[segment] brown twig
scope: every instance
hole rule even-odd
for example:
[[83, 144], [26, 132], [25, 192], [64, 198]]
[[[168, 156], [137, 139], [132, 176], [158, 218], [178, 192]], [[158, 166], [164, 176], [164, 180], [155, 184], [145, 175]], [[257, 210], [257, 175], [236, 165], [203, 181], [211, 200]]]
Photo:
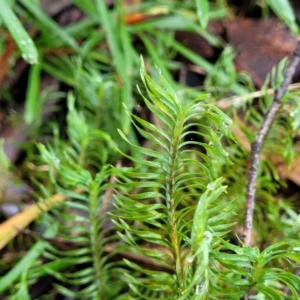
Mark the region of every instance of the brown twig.
[[253, 214], [255, 202], [255, 198], [257, 178], [259, 163], [259, 155], [261, 151], [264, 140], [269, 130], [277, 112], [281, 104], [282, 98], [292, 80], [292, 78], [295, 72], [300, 60], [300, 41], [298, 41], [297, 46], [292, 59], [290, 65], [286, 71], [282, 85], [275, 91], [274, 97], [274, 101], [265, 118], [264, 122], [261, 127], [258, 133], [254, 142], [251, 146], [251, 161], [249, 174], [248, 178], [249, 178], [247, 193], [246, 204], [246, 208], [244, 226], [243, 235], [242, 237], [244, 244], [249, 245], [251, 241], [251, 235], [253, 220]]
[[[249, 173], [248, 178], [249, 178], [247, 192], [245, 217], [243, 234], [242, 239], [246, 245], [250, 245], [251, 241], [251, 236], [253, 221], [253, 215], [255, 203], [255, 198], [257, 179], [258, 170], [259, 164], [259, 157], [263, 144], [264, 140], [279, 109], [281, 104], [282, 98], [292, 80], [292, 78], [300, 61], [300, 41], [298, 41], [297, 46], [294, 52], [293, 57], [289, 66], [285, 73], [284, 80], [282, 84], [275, 92], [274, 97], [274, 101], [268, 112], [262, 125], [258, 133], [254, 142], [251, 146], [251, 161]], [[248, 300], [250, 294], [246, 293], [243, 298], [243, 300]]]

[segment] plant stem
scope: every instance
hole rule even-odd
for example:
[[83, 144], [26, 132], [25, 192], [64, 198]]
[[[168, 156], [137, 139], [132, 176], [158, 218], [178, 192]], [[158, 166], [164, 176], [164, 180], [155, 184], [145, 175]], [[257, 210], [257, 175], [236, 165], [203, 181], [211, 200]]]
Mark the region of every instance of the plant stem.
[[292, 80], [292, 78], [295, 72], [300, 60], [300, 42], [299, 40], [289, 67], [288, 68], [285, 74], [283, 83], [275, 92], [274, 101], [265, 118], [264, 122], [261, 127], [258, 133], [254, 142], [251, 146], [251, 160], [250, 169], [248, 177], [249, 179], [247, 192], [246, 205], [245, 219], [244, 224], [244, 229], [242, 239], [246, 245], [250, 245], [251, 241], [251, 235], [253, 223], [253, 215], [255, 203], [255, 198], [257, 179], [258, 170], [259, 164], [259, 157], [262, 147], [265, 138], [269, 130], [279, 108], [281, 104], [282, 98]]
[[90, 217], [91, 223], [90, 236], [91, 248], [93, 260], [93, 264], [96, 275], [95, 283], [97, 287], [96, 300], [101, 299], [105, 300], [107, 297], [105, 291], [104, 277], [102, 269], [101, 260], [101, 255], [103, 254], [99, 240], [99, 226], [98, 222], [99, 216], [97, 212], [98, 198], [99, 200], [98, 191], [98, 184], [94, 180], [90, 187]]
[[171, 243], [173, 247], [173, 251], [174, 257], [176, 274], [177, 278], [177, 283], [179, 284], [179, 288], [181, 291], [181, 284], [183, 281], [183, 272], [181, 264], [180, 245], [179, 238], [177, 232], [176, 211], [174, 195], [174, 183], [176, 170], [176, 166], [178, 157], [178, 148], [180, 141], [180, 137], [182, 133], [184, 116], [183, 117], [179, 111], [179, 115], [174, 129], [171, 148], [171, 159], [169, 167], [169, 175], [167, 181], [167, 206], [169, 209], [168, 213], [170, 217], [170, 231], [171, 229], [170, 235]]

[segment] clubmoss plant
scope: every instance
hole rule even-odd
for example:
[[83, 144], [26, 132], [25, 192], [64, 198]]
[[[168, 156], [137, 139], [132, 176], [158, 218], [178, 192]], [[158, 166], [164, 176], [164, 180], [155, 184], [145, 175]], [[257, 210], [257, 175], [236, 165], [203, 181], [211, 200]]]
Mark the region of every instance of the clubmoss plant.
[[[209, 280], [209, 253], [219, 244], [216, 239], [224, 234], [228, 230], [230, 217], [231, 203], [225, 208], [218, 200], [220, 195], [225, 191], [226, 187], [222, 185], [222, 179], [217, 176], [214, 166], [214, 161], [223, 160], [229, 160], [222, 147], [221, 141], [222, 135], [230, 136], [229, 128], [231, 120], [218, 109], [204, 101], [182, 101], [168, 83], [160, 76], [161, 84], [155, 82], [147, 75], [143, 63], [141, 74], [148, 96], [143, 97], [148, 109], [159, 119], [162, 129], [132, 114], [132, 122], [139, 133], [145, 138], [152, 143], [151, 150], [133, 145], [141, 153], [142, 157], [125, 156], [133, 161], [137, 167], [133, 170], [124, 170], [124, 175], [131, 179], [132, 190], [116, 195], [116, 211], [114, 215], [116, 225], [122, 230], [119, 234], [128, 244], [130, 249], [135, 248], [134, 252], [138, 249], [141, 254], [146, 255], [174, 271], [174, 276], [164, 272], [152, 272], [151, 281], [143, 283], [128, 275], [128, 281], [134, 296], [141, 296], [147, 289], [147, 296], [154, 299], [162, 292], [171, 299], [186, 299], [194, 295], [204, 295], [208, 292]], [[170, 284], [164, 288], [157, 290], [162, 281]], [[220, 219], [214, 218], [214, 212], [220, 210]], [[137, 265], [129, 264], [137, 271], [141, 271]], [[140, 171], [141, 166], [148, 172]], [[148, 245], [152, 250], [143, 248]], [[128, 139], [122, 132], [123, 139]], [[195, 134], [195, 139], [188, 138]], [[136, 221], [142, 224], [137, 226]]]
[[[119, 235], [126, 243], [129, 251], [149, 258], [157, 265], [161, 264], [161, 270], [149, 270], [136, 263], [126, 260], [133, 273], [127, 273], [125, 277], [130, 290], [127, 295], [132, 299], [240, 299], [244, 296], [253, 293], [267, 299], [272, 295], [275, 299], [282, 299], [282, 284], [286, 285], [292, 295], [292, 299], [297, 299], [298, 293], [296, 287], [300, 282], [297, 276], [281, 268], [288, 265], [299, 255], [298, 241], [288, 240], [272, 244], [260, 253], [258, 248], [244, 245], [240, 240], [236, 246], [223, 239], [232, 228], [235, 205], [226, 195], [226, 186], [222, 185], [223, 179], [218, 176], [219, 165], [232, 164], [220, 141], [224, 137], [231, 138], [230, 124], [231, 120], [213, 105], [206, 104], [204, 98], [200, 101], [184, 101], [178, 98], [175, 91], [168, 85], [161, 75], [159, 85], [148, 76], [142, 63], [142, 77], [148, 96], [143, 98], [148, 108], [159, 120], [160, 128], [130, 113], [135, 128], [142, 136], [152, 143], [151, 149], [133, 145], [141, 153], [141, 157], [122, 154], [134, 162], [135, 168], [122, 171], [121, 184], [127, 186], [115, 196], [116, 211], [112, 213], [116, 225], [119, 229]], [[125, 135], [120, 132], [124, 139], [128, 141]]]
[[[223, 143], [223, 138], [231, 139], [231, 145], [235, 145], [230, 131], [231, 119], [215, 106], [207, 103], [205, 96], [195, 100], [181, 99], [158, 71], [160, 83], [149, 77], [142, 60], [141, 76], [147, 95], [142, 95], [144, 102], [155, 118], [155, 123], [150, 123], [125, 108], [133, 125], [149, 146], [145, 147], [134, 144], [120, 129], [119, 134], [130, 146], [131, 154], [119, 152], [131, 162], [131, 167], [111, 167], [102, 159], [96, 159], [95, 148], [104, 145], [112, 150], [115, 146], [108, 136], [99, 131], [89, 130], [89, 124], [84, 122], [83, 116], [77, 113], [73, 96], [69, 96], [68, 134], [70, 138], [69, 144], [58, 141], [51, 146], [38, 145], [40, 155], [39, 160], [48, 166], [49, 188], [65, 195], [69, 198], [49, 214], [44, 214], [41, 224], [50, 229], [39, 235], [44, 243], [32, 248], [35, 253], [30, 252], [5, 276], [0, 279], [2, 292], [8, 288], [7, 279], [11, 282], [18, 278], [6, 299], [13, 299], [17, 295], [25, 295], [30, 300], [29, 289], [46, 275], [53, 279], [52, 285], [58, 294], [80, 299], [221, 299], [238, 300], [248, 294], [263, 299], [298, 299], [300, 280], [293, 272], [299, 262], [300, 241], [288, 239], [270, 245], [261, 251], [256, 247], [246, 246], [235, 236], [236, 243], [230, 242], [228, 232], [232, 237], [237, 211], [236, 200], [226, 193], [225, 178], [220, 177], [222, 166], [233, 165]], [[18, 269], [22, 276], [12, 278]]]

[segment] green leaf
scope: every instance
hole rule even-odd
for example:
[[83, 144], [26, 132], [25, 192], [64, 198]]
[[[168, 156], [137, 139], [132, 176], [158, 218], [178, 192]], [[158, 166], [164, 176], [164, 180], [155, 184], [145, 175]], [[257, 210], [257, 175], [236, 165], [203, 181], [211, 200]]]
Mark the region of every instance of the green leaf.
[[223, 193], [226, 188], [221, 186], [222, 181], [223, 183], [223, 178], [220, 178], [215, 181], [210, 183], [207, 187], [207, 189], [203, 195], [200, 198], [198, 202], [194, 217], [192, 233], [191, 234], [191, 240], [192, 248], [196, 251], [201, 245], [203, 239], [207, 224], [207, 220], [208, 216], [207, 211], [208, 204], [216, 199]]
[[26, 8], [36, 19], [40, 21], [43, 26], [52, 34], [56, 35], [63, 43], [69, 46], [78, 53], [82, 52], [81, 51], [81, 50], [77, 43], [75, 39], [65, 32], [65, 30], [56, 23], [47, 15], [45, 13], [35, 2], [36, 1], [26, 0], [20, 0], [20, 1]]
[[119, 133], [124, 140], [129, 144], [137, 149], [139, 149], [142, 154], [155, 158], [160, 159], [163, 161], [164, 157], [160, 152], [149, 149], [148, 149], [141, 147], [138, 146], [131, 143], [123, 133], [122, 131], [118, 130]]
[[168, 70], [165, 65], [165, 59], [158, 54], [156, 48], [155, 49], [155, 44], [151, 43], [150, 39], [148, 39], [145, 35], [140, 33], [139, 36], [144, 44], [150, 57], [152, 58], [153, 62], [159, 68], [158, 70], [164, 74], [164, 77], [169, 81], [167, 82], [173, 83], [174, 81]]
[[[121, 91], [121, 101], [131, 110], [133, 106], [131, 91], [131, 81], [130, 79], [132, 67], [132, 48], [129, 44], [130, 40], [127, 29], [123, 23], [117, 24], [117, 19], [109, 11], [104, 1], [100, 0], [96, 0], [96, 10], [98, 14], [99, 18], [98, 19], [102, 26], [106, 34], [107, 41], [110, 48], [113, 60], [114, 66], [116, 68], [117, 74], [120, 78], [122, 87], [120, 91]], [[123, 111], [121, 112], [122, 128], [126, 136], [129, 132], [130, 126], [130, 120], [127, 114]], [[118, 31], [118, 35], [114, 34]], [[116, 26], [119, 25], [119, 28]]]
[[278, 300], [284, 300], [284, 297], [275, 289], [267, 286], [261, 283], [257, 283], [254, 288], [265, 295], [267, 299]]
[[295, 14], [291, 5], [290, 1], [286, 0], [265, 0], [268, 4], [277, 15], [291, 28], [294, 33], [298, 33], [298, 27], [296, 23], [296, 19]]
[[[271, 260], [277, 257], [286, 257], [290, 254], [295, 253], [295, 249], [299, 254], [300, 250], [300, 242], [298, 241], [293, 240], [291, 241], [284, 241], [272, 244], [263, 251], [260, 256], [260, 263], [262, 266], [269, 262]], [[287, 246], [294, 247], [294, 249], [292, 250], [287, 249], [286, 250]], [[277, 249], [281, 247], [285, 249]]]
[[[4, 292], [11, 287], [14, 281], [22, 274], [23, 270], [25, 270], [27, 266], [39, 258], [45, 250], [47, 244], [48, 243], [42, 240], [41, 241], [37, 241], [30, 249], [22, 258], [6, 275], [1, 278], [0, 279], [0, 293]], [[52, 226], [54, 227], [49, 227], [46, 232], [45, 235], [50, 237], [55, 236], [55, 235], [57, 231], [57, 226]]]
[[5, 140], [2, 138], [0, 138], [0, 173], [2, 178], [6, 178], [6, 177], [8, 174], [9, 169], [10, 165], [11, 165], [10, 160], [4, 150], [4, 144]]
[[38, 52], [33, 41], [22, 25], [18, 18], [16, 16], [11, 7], [8, 5], [7, 0], [2, 0], [0, 3], [0, 17], [9, 31], [18, 46], [21, 51], [22, 58], [30, 64], [36, 64], [38, 61]]
[[25, 106], [24, 118], [26, 123], [29, 124], [33, 122], [35, 120], [40, 116], [42, 112], [41, 110], [42, 106], [41, 99], [39, 98], [40, 86], [41, 67], [40, 63], [35, 65], [31, 66], [29, 73], [28, 84], [26, 95]]
[[208, 24], [209, 18], [209, 1], [207, 0], [195, 0], [197, 8], [197, 12], [200, 24], [202, 28], [206, 28]]

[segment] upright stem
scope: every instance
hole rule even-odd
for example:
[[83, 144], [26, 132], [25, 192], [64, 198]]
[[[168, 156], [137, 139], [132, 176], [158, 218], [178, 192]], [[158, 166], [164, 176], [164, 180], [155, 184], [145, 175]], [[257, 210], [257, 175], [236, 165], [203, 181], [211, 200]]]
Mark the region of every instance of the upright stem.
[[90, 187], [90, 218], [91, 222], [90, 235], [91, 248], [93, 260], [93, 264], [95, 273], [95, 283], [97, 286], [96, 300], [101, 299], [105, 300], [107, 297], [105, 291], [105, 284], [103, 281], [104, 276], [103, 273], [103, 268], [101, 263], [101, 259], [102, 251], [101, 246], [99, 242], [99, 227], [98, 222], [99, 216], [97, 212], [98, 202], [99, 197], [98, 192], [98, 184], [94, 181]]
[[178, 116], [177, 122], [174, 129], [171, 148], [171, 160], [169, 165], [169, 169], [167, 181], [167, 206], [169, 210], [168, 213], [170, 217], [170, 231], [171, 229], [170, 237], [173, 248], [175, 264], [176, 274], [178, 283], [183, 283], [183, 271], [181, 263], [180, 247], [179, 238], [177, 232], [177, 228], [176, 211], [174, 195], [174, 184], [176, 169], [176, 165], [178, 157], [178, 149], [183, 128], [183, 122], [184, 118], [182, 116]]

